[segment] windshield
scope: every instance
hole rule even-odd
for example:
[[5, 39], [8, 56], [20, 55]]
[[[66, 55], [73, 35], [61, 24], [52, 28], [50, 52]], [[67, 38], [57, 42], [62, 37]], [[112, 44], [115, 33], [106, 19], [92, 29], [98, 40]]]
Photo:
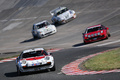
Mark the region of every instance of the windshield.
[[43, 50], [39, 51], [36, 51], [25, 53], [22, 55], [22, 59], [23, 58], [36, 57], [38, 56], [49, 55]]
[[100, 25], [99, 27], [95, 27], [87, 29], [86, 32], [87, 33], [93, 32], [96, 31], [103, 30], [103, 29]]
[[37, 29], [43, 28], [44, 27], [50, 25], [48, 22], [45, 22], [43, 23], [35, 26], [37, 26]]
[[66, 8], [64, 9], [63, 9], [57, 12], [56, 15], [57, 16], [69, 10]]

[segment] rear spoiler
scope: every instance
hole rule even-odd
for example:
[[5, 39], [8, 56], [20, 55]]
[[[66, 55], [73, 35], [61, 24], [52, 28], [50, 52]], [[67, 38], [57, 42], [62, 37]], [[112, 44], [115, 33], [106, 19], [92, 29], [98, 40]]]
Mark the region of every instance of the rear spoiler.
[[60, 9], [63, 8], [67, 8], [65, 7], [58, 7], [50, 11], [50, 13], [52, 16], [55, 15], [55, 12]]
[[57, 8], [56, 8], [50, 11], [50, 13], [52, 16], [56, 14], [54, 13], [59, 9], [61, 8], [59, 7]]
[[55, 10], [51, 10], [53, 11], [50, 11], [50, 13], [52, 16], [55, 15]]

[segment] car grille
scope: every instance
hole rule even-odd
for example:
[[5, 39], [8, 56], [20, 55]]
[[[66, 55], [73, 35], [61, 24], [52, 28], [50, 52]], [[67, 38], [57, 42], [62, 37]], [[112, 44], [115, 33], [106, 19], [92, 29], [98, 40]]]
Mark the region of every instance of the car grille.
[[97, 36], [89, 38], [87, 39], [90, 40], [96, 38], [101, 38], [105, 36], [103, 35], [101, 36]]
[[47, 33], [44, 35], [48, 35], [52, 33], [52, 31]]
[[23, 67], [23, 69], [29, 69], [34, 68], [38, 68], [51, 65], [51, 63], [47, 63], [49, 64], [39, 65], [35, 66]]

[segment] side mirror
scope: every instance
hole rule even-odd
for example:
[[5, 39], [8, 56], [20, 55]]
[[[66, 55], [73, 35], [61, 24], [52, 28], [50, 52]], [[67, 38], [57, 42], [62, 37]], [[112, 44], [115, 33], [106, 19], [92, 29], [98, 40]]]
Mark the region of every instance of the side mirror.
[[52, 53], [49, 54], [52, 55]]

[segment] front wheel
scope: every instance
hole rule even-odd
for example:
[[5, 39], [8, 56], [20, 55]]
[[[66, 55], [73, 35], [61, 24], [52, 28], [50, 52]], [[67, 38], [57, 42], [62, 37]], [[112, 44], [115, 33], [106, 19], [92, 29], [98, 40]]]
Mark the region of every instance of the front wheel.
[[106, 34], [106, 39], [108, 39], [108, 34]]
[[110, 36], [110, 32], [111, 31], [107, 30], [107, 34], [109, 38], [111, 35]]
[[55, 71], [56, 70], [55, 63], [54, 66], [51, 68], [50, 69], [51, 71]]
[[110, 35], [112, 34], [108, 34], [108, 37], [112, 36]]
[[17, 73], [18, 75], [22, 75], [22, 73], [17, 66]]
[[37, 39], [37, 37], [35, 36], [32, 37], [35, 39]]

